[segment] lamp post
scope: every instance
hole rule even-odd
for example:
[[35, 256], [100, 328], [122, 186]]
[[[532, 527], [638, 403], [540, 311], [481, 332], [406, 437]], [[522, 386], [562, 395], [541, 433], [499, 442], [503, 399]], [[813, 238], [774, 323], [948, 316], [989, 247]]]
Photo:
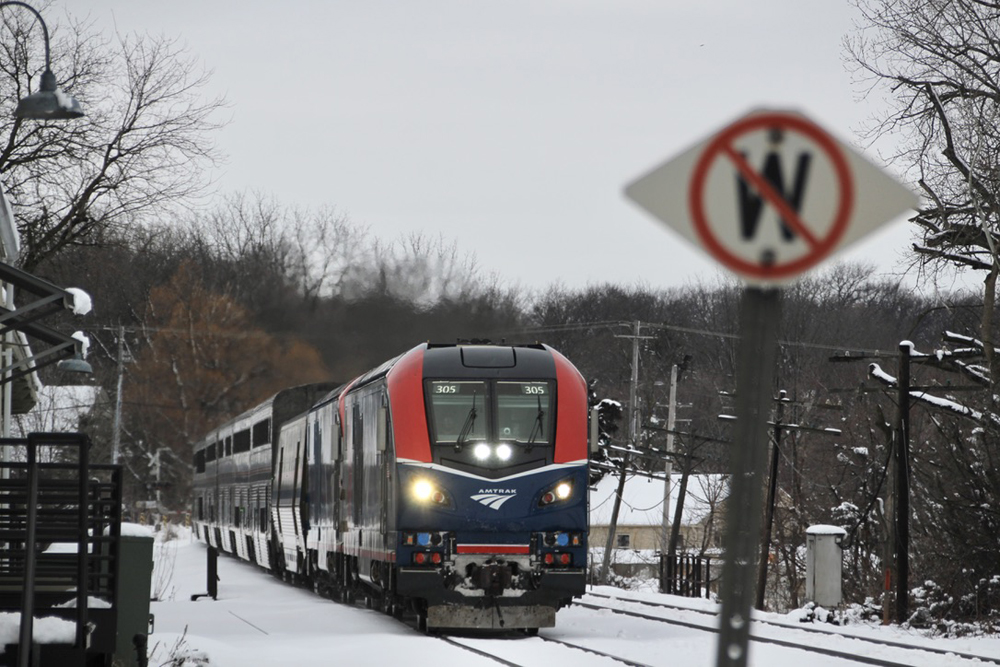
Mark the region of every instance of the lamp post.
[[[7, 7], [20, 7], [30, 11], [42, 27], [45, 50], [45, 68], [41, 77], [39, 90], [22, 98], [18, 103], [13, 116], [18, 119], [52, 120], [80, 118], [84, 115], [80, 103], [73, 97], [65, 93], [58, 87], [50, 65], [50, 41], [47, 27], [39, 12], [26, 3], [17, 1], [0, 1], [0, 9]], [[25, 586], [19, 633], [19, 648], [17, 662], [19, 667], [26, 667], [33, 662], [32, 636], [33, 632], [33, 611], [32, 587]], [[0, 358], [4, 359], [2, 377], [3, 395], [0, 411], [3, 420], [2, 431], [4, 436], [9, 435], [12, 384], [15, 376], [11, 371], [14, 364], [7, 362], [11, 339], [11, 324], [4, 324], [2, 352]], [[13, 285], [9, 281], [5, 286], [4, 302], [8, 309], [5, 317], [14, 315], [13, 298]], [[29, 554], [35, 549], [33, 526], [29, 525], [28, 535], [32, 537], [30, 541], [25, 540], [25, 553]], [[33, 506], [29, 514], [29, 524], [33, 522]], [[33, 563], [33, 557], [26, 559], [27, 563]], [[76, 350], [80, 352], [80, 343], [76, 343]], [[6, 459], [6, 450], [0, 453]], [[38, 481], [29, 479], [29, 485]], [[85, 370], [80, 365], [78, 370]]]
[[[45, 54], [45, 68], [41, 78], [39, 90], [21, 99], [15, 109], [14, 116], [19, 119], [53, 120], [78, 118], [84, 115], [80, 102], [57, 87], [55, 75], [51, 71], [50, 41], [47, 27], [40, 13], [31, 6], [23, 2], [12, 0], [0, 2], [0, 9], [7, 7], [20, 7], [30, 11], [41, 26], [44, 38]], [[1, 435], [5, 438], [10, 437], [11, 399], [10, 372], [3, 373], [2, 421]], [[12, 349], [15, 342], [10, 328], [6, 327], [2, 339], [2, 365], [6, 368], [11, 368], [13, 364]], [[6, 283], [4, 291], [4, 304], [8, 311], [14, 311], [13, 296], [13, 284]], [[6, 221], [10, 226], [11, 234], [15, 236], [10, 253], [16, 249], [16, 234], [12, 219]], [[68, 369], [86, 372], [91, 369], [73, 366]], [[4, 208], [9, 218], [9, 206], [4, 201]], [[4, 260], [12, 259], [5, 256]]]
[[65, 93], [57, 86], [55, 76], [50, 69], [50, 41], [47, 27], [40, 13], [28, 4], [14, 0], [0, 2], [0, 8], [11, 6], [23, 7], [33, 13], [43, 31], [45, 50], [45, 69], [42, 75], [39, 90], [23, 98], [19, 101], [14, 114], [16, 118], [23, 119], [52, 120], [57, 119], [75, 119], [85, 115], [79, 102], [73, 97]]

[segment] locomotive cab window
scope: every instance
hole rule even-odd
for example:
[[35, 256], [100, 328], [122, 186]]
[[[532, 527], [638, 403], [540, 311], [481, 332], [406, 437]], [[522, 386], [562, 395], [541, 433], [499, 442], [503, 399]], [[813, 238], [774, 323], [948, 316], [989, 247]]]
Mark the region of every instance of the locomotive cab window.
[[427, 398], [434, 441], [438, 444], [454, 444], [485, 440], [488, 423], [488, 408], [486, 383], [479, 381], [429, 381], [427, 385]]
[[500, 440], [525, 444], [547, 444], [551, 442], [552, 423], [550, 406], [551, 388], [547, 382], [513, 382], [501, 381], [496, 383], [497, 403], [497, 420], [498, 436]]
[[495, 444], [504, 443], [519, 445], [529, 452], [533, 446], [551, 445], [554, 435], [554, 386], [548, 381], [470, 381], [430, 380], [425, 385], [432, 442], [437, 445], [451, 445], [461, 448], [466, 444], [483, 442]]

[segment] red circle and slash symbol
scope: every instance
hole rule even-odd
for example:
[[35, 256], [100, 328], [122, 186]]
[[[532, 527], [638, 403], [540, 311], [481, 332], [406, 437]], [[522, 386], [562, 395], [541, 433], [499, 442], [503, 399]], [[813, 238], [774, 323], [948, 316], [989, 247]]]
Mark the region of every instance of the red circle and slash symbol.
[[[854, 188], [848, 163], [835, 141], [819, 127], [802, 117], [778, 112], [771, 112], [752, 116], [737, 122], [723, 130], [706, 147], [693, 169], [688, 196], [691, 214], [695, 230], [709, 252], [731, 270], [763, 280], [790, 278], [814, 266], [831, 253], [847, 229], [854, 206]], [[799, 133], [815, 144], [830, 162], [839, 192], [838, 204], [832, 216], [832, 221], [822, 233], [815, 233], [810, 226], [761, 173], [754, 169], [733, 145], [739, 138], [753, 132], [774, 130]], [[730, 162], [739, 174], [759, 195], [764, 202], [775, 209], [793, 233], [803, 239], [808, 246], [806, 254], [787, 262], [749, 261], [724, 245], [712, 230], [705, 208], [705, 193], [709, 172], [721, 159]], [[714, 223], [739, 224], [736, 219]]]

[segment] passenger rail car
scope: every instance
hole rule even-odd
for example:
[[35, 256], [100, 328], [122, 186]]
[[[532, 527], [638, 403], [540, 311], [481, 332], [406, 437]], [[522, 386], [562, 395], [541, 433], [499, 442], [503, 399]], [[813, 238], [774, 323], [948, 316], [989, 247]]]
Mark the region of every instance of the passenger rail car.
[[[556, 611], [585, 590], [588, 514], [587, 509], [588, 420], [586, 384], [573, 364], [545, 345], [423, 344], [346, 384], [332, 389], [318, 385], [289, 389], [209, 434], [196, 448], [195, 528], [198, 538], [291, 580], [307, 583], [319, 592], [349, 601], [359, 597], [395, 616], [412, 609], [423, 628], [527, 629], [554, 626]], [[227, 438], [250, 432], [250, 449], [227, 447]]]

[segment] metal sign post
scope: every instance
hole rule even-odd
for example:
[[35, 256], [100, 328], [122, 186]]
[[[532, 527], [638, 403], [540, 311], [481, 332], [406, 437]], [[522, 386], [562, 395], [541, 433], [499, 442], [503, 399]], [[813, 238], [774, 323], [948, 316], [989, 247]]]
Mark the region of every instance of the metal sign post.
[[777, 332], [780, 319], [780, 285], [795, 281], [800, 275], [917, 204], [917, 198], [910, 191], [800, 113], [793, 111], [753, 111], [626, 186], [627, 196], [746, 281], [740, 305], [740, 340], [737, 364], [737, 423], [730, 463], [731, 486], [726, 508], [725, 558], [722, 575], [722, 605], [717, 667], [743, 667], [747, 664], [750, 612], [754, 599], [767, 445], [767, 412], [771, 403], [777, 354]]
[[736, 382], [736, 416], [734, 444], [730, 457], [731, 486], [726, 508], [725, 557], [722, 574], [722, 603], [717, 667], [736, 667], [745, 665], [749, 634], [749, 615], [755, 596], [756, 560], [761, 518], [764, 470], [766, 464], [768, 411], [771, 403], [777, 352], [777, 334], [780, 317], [780, 290], [745, 286], [741, 296], [739, 325], [740, 329]]

